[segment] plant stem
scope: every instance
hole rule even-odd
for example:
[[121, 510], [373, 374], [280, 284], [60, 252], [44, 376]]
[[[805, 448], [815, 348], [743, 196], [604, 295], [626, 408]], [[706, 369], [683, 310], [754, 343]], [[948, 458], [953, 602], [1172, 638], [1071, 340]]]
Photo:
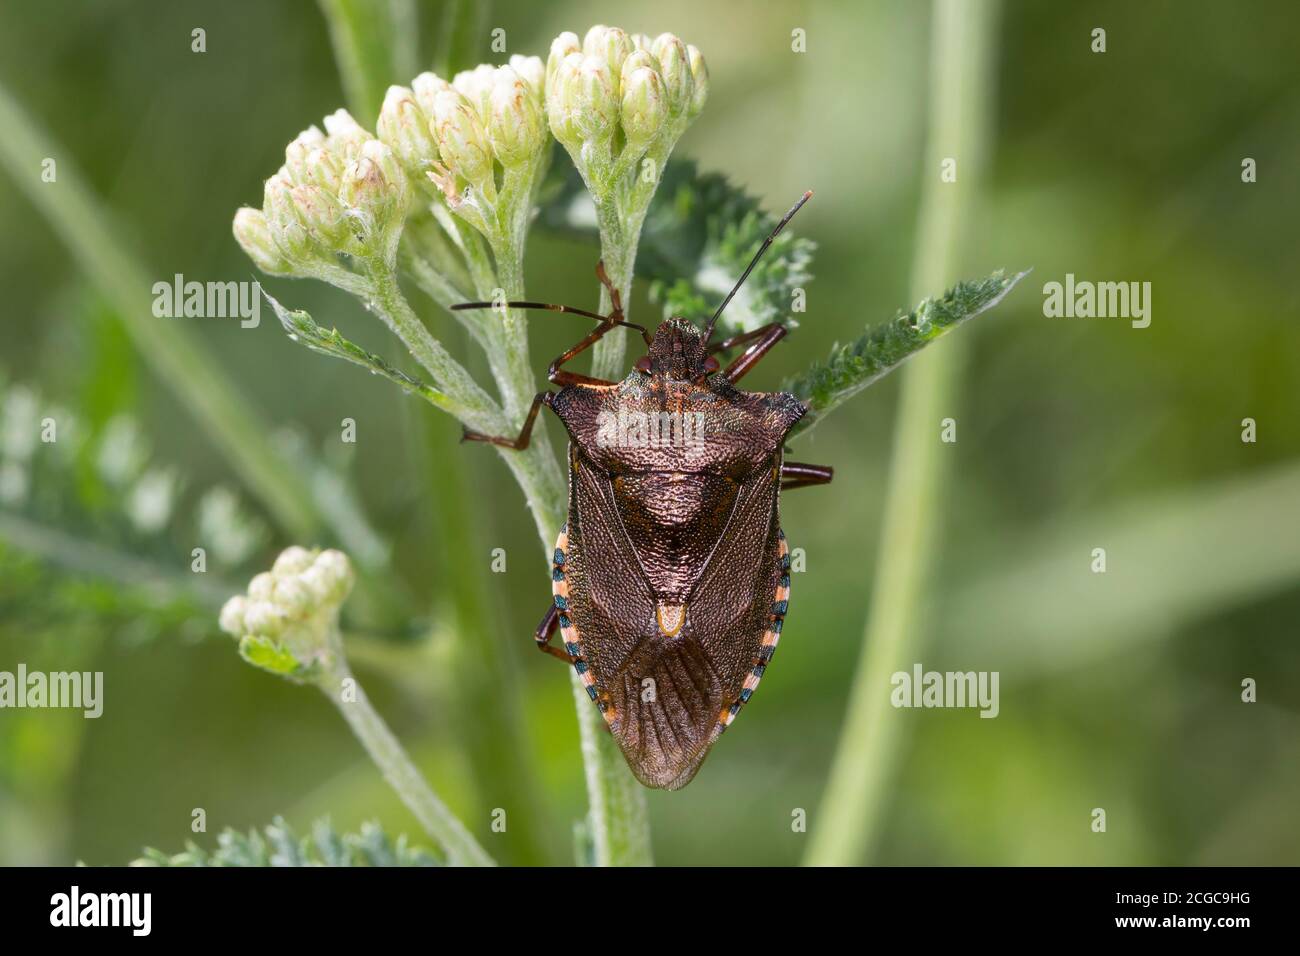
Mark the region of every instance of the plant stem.
[[468, 373], [431, 334], [411, 308], [400, 289], [395, 273], [385, 263], [374, 261], [368, 267], [370, 303], [424, 369], [432, 376], [435, 386], [454, 403], [457, 416], [470, 427], [491, 433], [500, 431], [507, 425], [494, 401], [476, 384]]
[[[336, 707], [387, 781], [431, 837], [442, 846], [451, 865], [494, 866], [495, 862], [432, 790], [394, 735], [373, 707], [363, 689], [352, 675], [339, 649], [333, 656], [333, 664], [325, 669], [316, 683]], [[352, 680], [350, 699], [343, 699], [343, 681]], [[336, 645], [341, 643], [336, 632], [333, 639]]]
[[[810, 865], [853, 865], [873, 850], [907, 714], [889, 706], [890, 676], [896, 671], [909, 669], [919, 652], [923, 590], [931, 579], [935, 531], [939, 523], [946, 463], [937, 431], [955, 388], [961, 355], [953, 340], [917, 358], [905, 372], [897, 418], [872, 603], [841, 736], [806, 860]], [[931, 101], [921, 216], [913, 265], [913, 300], [949, 284], [957, 267], [963, 212], [979, 163], [991, 81], [991, 50], [996, 22], [995, 0], [935, 0], [932, 16]], [[939, 180], [943, 157], [958, 158], [961, 185]]]
[[[596, 206], [600, 237], [602, 260], [610, 280], [619, 291], [625, 313], [629, 310], [631, 288], [640, 229], [644, 214], [634, 223], [626, 222], [622, 217], [613, 196]], [[626, 353], [626, 329], [618, 328], [609, 332], [593, 346], [592, 377], [614, 381], [623, 379]], [[607, 316], [612, 308], [612, 299], [602, 283], [598, 311]]]

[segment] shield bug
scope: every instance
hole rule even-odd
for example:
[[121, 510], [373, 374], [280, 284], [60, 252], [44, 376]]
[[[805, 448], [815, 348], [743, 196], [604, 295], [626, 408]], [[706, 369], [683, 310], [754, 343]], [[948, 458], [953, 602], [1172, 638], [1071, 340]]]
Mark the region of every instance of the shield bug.
[[[548, 380], [561, 389], [538, 393], [519, 434], [512, 438], [466, 432], [465, 439], [525, 449], [541, 405], [551, 408], [569, 432], [569, 515], [555, 545], [552, 570], [553, 601], [535, 634], [538, 647], [573, 666], [637, 777], [647, 787], [678, 789], [691, 781], [710, 749], [754, 692], [773, 656], [789, 605], [791, 559], [777, 512], [781, 490], [830, 482], [832, 468], [784, 460], [784, 439], [807, 409], [793, 394], [745, 392], [735, 385], [787, 332], [778, 322], [713, 343], [717, 320], [774, 239], [807, 200], [809, 192], [778, 223], [702, 332], [681, 316], [667, 319], [653, 331], [624, 320], [620, 296], [598, 263], [597, 274], [610, 293], [610, 315], [536, 302], [508, 302], [508, 307], [569, 312], [598, 321], [593, 331], [549, 365]], [[648, 350], [622, 382], [610, 382], [567, 371], [564, 366], [620, 325], [639, 331]], [[723, 369], [716, 356], [740, 347], [745, 349]], [[491, 308], [493, 303], [473, 302], [454, 309]], [[564, 647], [550, 643], [558, 627]]]

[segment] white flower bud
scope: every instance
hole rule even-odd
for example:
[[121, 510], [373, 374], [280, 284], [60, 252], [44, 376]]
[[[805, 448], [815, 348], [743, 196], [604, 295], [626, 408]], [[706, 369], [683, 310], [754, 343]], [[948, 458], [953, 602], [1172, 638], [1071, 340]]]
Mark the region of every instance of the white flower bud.
[[290, 618], [300, 618], [313, 611], [314, 596], [310, 588], [296, 574], [279, 578], [276, 582], [273, 594], [273, 601], [282, 614]]
[[[249, 583], [247, 596], [238, 595], [225, 602], [219, 614], [220, 627], [239, 641], [239, 653], [247, 662], [293, 680], [309, 680], [318, 673], [312, 669], [340, 652], [337, 619], [337, 611], [352, 589], [355, 578], [349, 559], [341, 551], [329, 550], [317, 553], [295, 545], [280, 552], [271, 571], [258, 574]], [[379, 166], [383, 161], [372, 147], [357, 160]]]
[[458, 92], [444, 92], [435, 97], [433, 126], [438, 140], [440, 159], [451, 171], [481, 188], [492, 178], [493, 156], [487, 134], [477, 113]]
[[618, 28], [596, 25], [588, 31], [583, 42], [583, 53], [588, 56], [595, 56], [605, 61], [611, 76], [616, 79], [621, 75], [624, 61], [634, 49], [632, 42], [625, 32]]
[[545, 142], [542, 114], [526, 83], [508, 66], [497, 71], [490, 99], [489, 138], [496, 156], [505, 166], [512, 166], [526, 162], [534, 157]]
[[341, 159], [344, 163], [355, 160], [363, 145], [368, 141], [374, 140], [372, 136], [360, 126], [347, 110], [341, 108], [323, 119], [327, 135], [326, 145], [328, 149]]
[[612, 134], [619, 106], [616, 96], [616, 77], [612, 76], [607, 62], [602, 58], [594, 56], [584, 56], [574, 77], [564, 91], [566, 100], [572, 102], [577, 111], [578, 122], [585, 139], [596, 140], [604, 139]]
[[244, 615], [244, 623], [247, 634], [269, 637], [277, 637], [283, 629], [285, 621], [284, 617], [276, 606], [269, 600], [252, 600], [247, 604]]
[[546, 74], [546, 66], [540, 58], [535, 56], [523, 56], [516, 54], [510, 57], [509, 64], [516, 74], [528, 84], [530, 92], [539, 107], [543, 106]]
[[688, 111], [688, 115], [692, 118], [698, 115], [702, 110], [707, 100], [709, 92], [709, 75], [707, 66], [701, 52], [694, 45], [688, 45], [687, 50], [690, 69], [693, 81], [694, 90]]
[[553, 135], [571, 150], [579, 148], [584, 134], [579, 119], [579, 104], [572, 92], [578, 81], [578, 73], [583, 60], [582, 53], [573, 52], [563, 58], [548, 75], [546, 91], [546, 110], [548, 122]]
[[333, 247], [346, 241], [350, 235], [344, 209], [334, 195], [315, 185], [294, 186], [290, 191], [298, 220], [312, 239], [328, 247]]
[[474, 69], [457, 73], [452, 81], [452, 85], [476, 111], [481, 120], [486, 123], [489, 115], [491, 94], [496, 78], [496, 68], [486, 64], [481, 64]]
[[219, 625], [222, 631], [236, 638], [241, 637], [245, 632], [245, 613], [248, 603], [245, 597], [241, 595], [236, 595], [228, 600], [223, 606], [219, 615]]
[[341, 604], [352, 588], [354, 581], [354, 573], [346, 556], [339, 551], [327, 550], [317, 557], [315, 563], [302, 574], [299, 579], [312, 593], [315, 599], [322, 604]]
[[326, 549], [316, 559], [312, 567], [323, 571], [333, 583], [340, 601], [351, 591], [355, 577], [350, 561], [344, 553], [335, 549]]
[[248, 587], [248, 597], [254, 601], [265, 601], [271, 599], [275, 581], [274, 576], [268, 572], [261, 572], [252, 578]]
[[679, 38], [672, 34], [666, 33], [657, 37], [653, 43], [652, 52], [659, 61], [661, 75], [664, 81], [669, 108], [674, 115], [682, 114], [689, 108], [694, 92], [694, 85], [689, 57], [685, 46]]
[[286, 146], [284, 167], [291, 181], [296, 185], [307, 181], [306, 160], [312, 151], [325, 146], [326, 138], [320, 129], [313, 125], [302, 132]]
[[313, 151], [307, 158], [306, 163], [307, 181], [333, 196], [337, 197], [341, 184], [345, 163], [337, 155], [325, 148], [321, 148]]
[[377, 132], [380, 140], [390, 147], [404, 167], [413, 174], [420, 174], [438, 160], [436, 143], [431, 135], [428, 118], [417, 102], [413, 91], [404, 87], [393, 86], [388, 89], [377, 123]]
[[293, 545], [282, 551], [275, 561], [272, 568], [272, 574], [279, 577], [301, 573], [314, 562], [315, 556], [312, 551], [297, 545]]
[[313, 251], [310, 236], [301, 224], [290, 192], [293, 187], [285, 172], [282, 170], [266, 181], [264, 189], [263, 212], [272, 238], [284, 257], [292, 264], [312, 255]]
[[552, 41], [546, 64], [546, 79], [545, 86], [548, 93], [554, 81], [554, 77], [557, 71], [569, 55], [582, 52], [582, 45], [575, 33], [565, 31], [558, 36]]
[[233, 224], [233, 234], [245, 252], [262, 271], [272, 274], [282, 274], [289, 271], [290, 265], [276, 244], [264, 214], [261, 210], [248, 207], [243, 207], [236, 212]]
[[[646, 146], [658, 135], [667, 116], [667, 107], [659, 74], [653, 69], [643, 66], [632, 70], [630, 75], [625, 74], [622, 85], [624, 89], [620, 113], [621, 123], [628, 145], [634, 148]], [[633, 63], [630, 57], [628, 63]]]
[[407, 180], [393, 151], [384, 143], [373, 139], [364, 143], [357, 158], [345, 168], [339, 198], [347, 209], [353, 233], [367, 254], [389, 256], [395, 247], [393, 230], [401, 230], [409, 196]]
[[417, 104], [428, 120], [434, 116], [434, 101], [439, 93], [452, 90], [453, 86], [432, 72], [425, 72], [416, 77], [411, 83], [411, 90]]

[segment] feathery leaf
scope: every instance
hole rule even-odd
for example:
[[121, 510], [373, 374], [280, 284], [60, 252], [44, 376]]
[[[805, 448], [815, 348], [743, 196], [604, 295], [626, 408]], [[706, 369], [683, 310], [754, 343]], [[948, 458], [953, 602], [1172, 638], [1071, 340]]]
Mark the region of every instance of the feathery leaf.
[[[670, 160], [646, 217], [637, 254], [636, 275], [652, 280], [650, 298], [663, 307], [664, 316], [680, 315], [700, 321], [706, 321], [735, 283], [777, 220], [755, 199], [719, 173], [700, 173], [693, 160]], [[777, 238], [722, 317], [719, 326], [730, 331], [748, 330], [780, 319], [793, 326], [790, 308], [794, 292], [811, 281], [810, 265], [815, 243], [786, 230]], [[567, 164], [556, 164], [557, 172], [543, 190], [541, 221], [546, 228], [597, 241], [598, 233], [593, 203], [576, 172]]]
[[828, 359], [785, 381], [781, 390], [793, 393], [809, 407], [809, 412], [796, 427], [795, 432], [806, 431], [832, 410], [888, 373], [928, 344], [962, 323], [996, 305], [1027, 274], [1028, 270], [1009, 276], [999, 271], [984, 279], [960, 282], [940, 298], [923, 300], [911, 313], [900, 313], [894, 320], [870, 328], [859, 338], [849, 343], [833, 345]]
[[430, 851], [409, 845], [404, 834], [393, 841], [378, 824], [365, 823], [358, 834], [339, 834], [325, 818], [313, 823], [310, 836], [299, 837], [281, 817], [276, 817], [269, 826], [244, 833], [229, 828], [218, 834], [216, 850], [208, 851], [189, 840], [182, 852], [171, 855], [149, 847], [131, 866], [184, 867], [295, 867], [328, 866], [352, 867], [435, 866], [440, 864]]

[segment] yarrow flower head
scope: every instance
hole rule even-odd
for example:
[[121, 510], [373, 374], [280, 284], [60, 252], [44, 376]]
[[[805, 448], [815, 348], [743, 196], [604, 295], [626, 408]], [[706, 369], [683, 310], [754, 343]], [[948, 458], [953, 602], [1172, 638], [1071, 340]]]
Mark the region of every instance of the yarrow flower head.
[[[488, 235], [510, 218], [504, 206], [531, 202], [531, 188], [538, 180], [546, 158], [547, 135], [543, 108], [544, 66], [539, 58], [515, 56], [504, 66], [483, 65], [456, 75], [450, 83], [430, 72], [416, 77], [410, 87], [394, 86], [388, 89], [376, 128], [381, 141], [390, 146], [409, 177], [434, 201], [445, 201], [450, 208]], [[515, 176], [530, 188], [511, 191]], [[520, 192], [524, 195], [501, 196], [506, 192]]]
[[642, 34], [630, 35], [618, 28], [599, 25], [591, 28], [580, 42], [575, 33], [563, 32], [553, 41], [546, 67], [546, 114], [552, 133], [564, 145], [599, 203], [619, 181], [631, 173], [643, 156], [651, 155], [660, 168], [677, 140], [703, 108], [708, 97], [708, 73], [702, 54], [670, 33], [652, 39]]
[[303, 131], [286, 147], [284, 165], [266, 181], [262, 210], [245, 207], [236, 214], [233, 233], [248, 255], [269, 273], [330, 278], [337, 275], [340, 254], [391, 261], [408, 204], [409, 186], [393, 150], [363, 129], [347, 111], [340, 110], [324, 119], [325, 133], [314, 125]]
[[297, 681], [308, 680], [337, 654], [337, 620], [339, 609], [351, 590], [355, 577], [347, 556], [338, 550], [312, 551], [294, 545], [281, 553], [269, 572], [259, 573], [250, 582], [246, 594], [233, 597], [222, 607], [219, 618], [220, 628], [238, 640], [240, 655], [251, 664]]

